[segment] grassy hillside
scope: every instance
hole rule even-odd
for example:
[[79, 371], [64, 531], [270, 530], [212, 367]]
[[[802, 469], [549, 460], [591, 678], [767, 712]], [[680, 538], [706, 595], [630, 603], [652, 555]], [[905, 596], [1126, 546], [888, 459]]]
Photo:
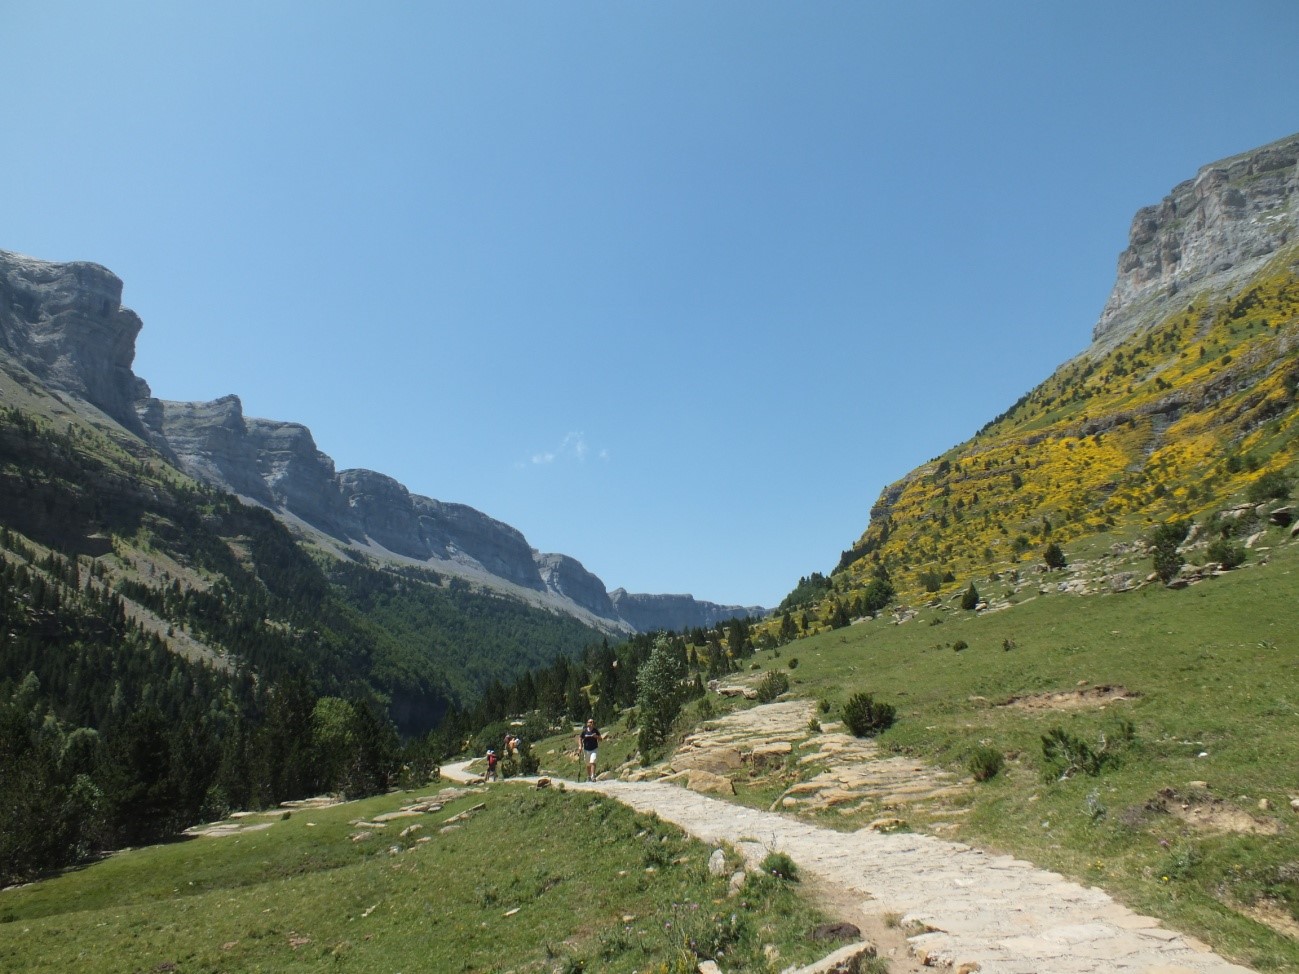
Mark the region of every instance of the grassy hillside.
[[817, 601], [813, 623], [830, 619], [836, 601], [848, 602], [875, 576], [885, 571], [904, 603], [965, 587], [973, 579], [1039, 562], [1045, 546], [1108, 534], [1130, 539], [1173, 517], [1203, 518], [1245, 496], [1262, 477], [1294, 467], [1299, 455], [1295, 426], [1299, 365], [1299, 249], [1292, 248], [1275, 259], [1237, 294], [1188, 296], [1184, 309], [1101, 355], [1073, 359], [972, 438], [887, 488], [871, 513], [869, 526], [834, 572], [834, 597]]
[[[909, 825], [1018, 855], [1115, 894], [1137, 910], [1166, 918], [1173, 927], [1199, 934], [1217, 949], [1263, 971], [1299, 971], [1299, 809], [1291, 804], [1299, 795], [1299, 545], [1284, 528], [1272, 527], [1255, 543], [1248, 566], [1175, 591], [1158, 584], [1125, 593], [1081, 596], [1060, 591], [1060, 583], [1090, 571], [1084, 561], [1098, 546], [1068, 546], [1071, 568], [1043, 574], [1029, 589], [980, 581], [1001, 611], [962, 611], [960, 592], [927, 604], [911, 622], [865, 621], [758, 654], [761, 667], [790, 675], [794, 694], [825, 702], [825, 719], [835, 719], [851, 693], [867, 692], [897, 708], [897, 723], [877, 738], [886, 751], [910, 755], [960, 773], [973, 784], [963, 797], [919, 808], [862, 807], [849, 814], [829, 813], [826, 821], [851, 829], [883, 815], [904, 815]], [[1083, 759], [1072, 769], [1048, 759], [1042, 739], [1058, 730], [1099, 757], [1092, 767]], [[971, 759], [980, 748], [994, 750], [1007, 762], [1001, 773], [980, 785], [971, 778]], [[755, 803], [765, 805], [787, 782], [741, 781]]]
[[[259, 820], [270, 828], [133, 850], [38, 885], [0, 892], [0, 968], [13, 972], [219, 971], [464, 972], [538, 971], [693, 972], [697, 957], [723, 957], [728, 969], [763, 971], [812, 960], [827, 948], [806, 941], [806, 933], [824, 918], [798, 899], [797, 886], [766, 875], [751, 877], [738, 897], [727, 896], [727, 876], [713, 877], [706, 868], [712, 849], [684, 838], [675, 828], [596, 796], [496, 786], [486, 794], [462, 794], [437, 811], [366, 828], [355, 825], [410, 804], [414, 794], [397, 794]], [[779, 951], [779, 962], [763, 954], [769, 944]]]

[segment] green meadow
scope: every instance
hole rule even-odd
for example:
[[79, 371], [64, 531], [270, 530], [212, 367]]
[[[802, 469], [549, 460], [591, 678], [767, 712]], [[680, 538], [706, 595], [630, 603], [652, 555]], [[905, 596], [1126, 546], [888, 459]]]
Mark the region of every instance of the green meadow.
[[[0, 894], [0, 968], [8, 972], [351, 972], [692, 971], [685, 958], [710, 955], [745, 970], [766, 970], [768, 945], [779, 951], [780, 964], [807, 963], [827, 949], [806, 943], [806, 933], [824, 919], [800, 899], [798, 884], [752, 875], [737, 896], [728, 896], [728, 876], [714, 877], [705, 868], [712, 849], [684, 838], [676, 828], [597, 796], [503, 784], [454, 799], [439, 812], [389, 822], [384, 829], [362, 829], [352, 823], [396, 810], [415, 796], [409, 793], [243, 821], [271, 823], [269, 828], [221, 837], [201, 837], [118, 853], [87, 867]], [[447, 827], [446, 820], [468, 811], [464, 820]], [[401, 836], [413, 822], [422, 828]]]

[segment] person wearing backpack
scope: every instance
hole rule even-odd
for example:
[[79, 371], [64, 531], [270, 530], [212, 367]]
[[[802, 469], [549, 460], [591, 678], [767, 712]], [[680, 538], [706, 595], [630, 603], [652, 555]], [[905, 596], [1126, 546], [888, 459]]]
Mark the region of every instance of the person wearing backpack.
[[602, 738], [592, 719], [588, 719], [585, 725], [578, 735], [579, 750], [587, 770], [587, 781], [596, 781], [596, 773], [598, 746]]
[[487, 769], [485, 780], [490, 781], [496, 781], [496, 772], [498, 761], [498, 757], [494, 749], [489, 748], [486, 755]]

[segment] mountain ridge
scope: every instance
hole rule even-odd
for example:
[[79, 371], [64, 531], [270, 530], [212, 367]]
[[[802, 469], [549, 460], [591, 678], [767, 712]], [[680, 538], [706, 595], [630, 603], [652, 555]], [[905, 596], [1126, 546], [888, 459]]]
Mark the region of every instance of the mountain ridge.
[[[494, 588], [511, 597], [572, 616], [613, 634], [639, 630], [620, 615], [603, 582], [570, 556], [536, 551], [518, 530], [471, 507], [420, 496], [385, 474], [360, 468], [337, 471], [331, 458], [318, 449], [309, 428], [300, 423], [247, 417], [237, 394], [205, 402], [177, 402], [153, 398], [147, 382], [132, 372], [135, 341], [144, 325], [138, 315], [121, 305], [122, 281], [105, 268], [90, 262], [55, 263], [0, 250], [0, 349], [40, 382], [86, 405], [154, 448], [172, 464], [195, 479], [271, 510], [312, 542], [344, 558], [358, 552], [398, 564], [416, 564]], [[646, 596], [635, 612], [640, 624], [656, 630], [709, 627], [738, 615], [762, 616], [761, 606], [723, 606], [686, 595]]]

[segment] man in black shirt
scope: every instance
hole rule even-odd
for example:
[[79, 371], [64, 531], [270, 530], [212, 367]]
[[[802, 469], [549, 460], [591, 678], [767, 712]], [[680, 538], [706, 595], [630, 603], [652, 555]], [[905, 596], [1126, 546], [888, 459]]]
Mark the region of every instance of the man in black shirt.
[[588, 719], [584, 727], [578, 734], [578, 740], [579, 748], [587, 770], [587, 781], [595, 781], [596, 775], [597, 749], [602, 738], [592, 719]]

